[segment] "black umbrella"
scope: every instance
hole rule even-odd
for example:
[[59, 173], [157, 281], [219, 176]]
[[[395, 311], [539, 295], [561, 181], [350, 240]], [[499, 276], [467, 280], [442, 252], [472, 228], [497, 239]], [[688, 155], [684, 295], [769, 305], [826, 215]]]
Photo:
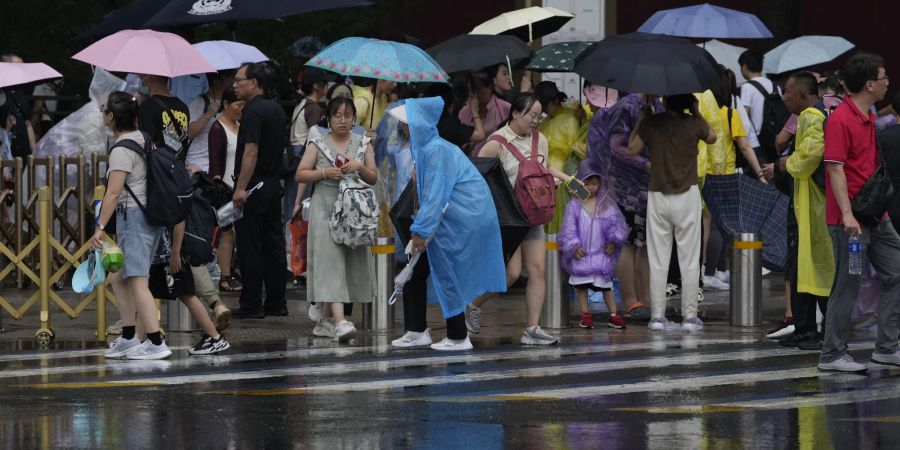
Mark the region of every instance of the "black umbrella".
[[79, 35], [77, 39], [83, 39], [102, 36], [126, 29], [172, 27], [217, 22], [231, 22], [272, 19], [316, 11], [356, 6], [369, 6], [374, 3], [370, 0], [188, 0], [140, 0], [134, 4], [108, 16], [104, 21]]
[[513, 36], [501, 35], [475, 35], [465, 34], [453, 38], [426, 50], [447, 73], [475, 70], [507, 62], [507, 57], [511, 63], [529, 58], [532, 50], [520, 39]]
[[[482, 175], [490, 188], [497, 212], [501, 233], [503, 250], [505, 261], [509, 260], [521, 244], [531, 227], [519, 209], [506, 173], [497, 158], [484, 158], [474, 157], [470, 159]], [[412, 179], [389, 212], [389, 216], [405, 246], [411, 237], [410, 230], [417, 205], [417, 199], [415, 191], [415, 180]]]
[[595, 44], [582, 53], [575, 65], [574, 71], [592, 83], [617, 89], [626, 92], [636, 92], [660, 95], [670, 95], [702, 92], [721, 83], [717, 62], [707, 51], [682, 38], [638, 32], [627, 34], [609, 37]]

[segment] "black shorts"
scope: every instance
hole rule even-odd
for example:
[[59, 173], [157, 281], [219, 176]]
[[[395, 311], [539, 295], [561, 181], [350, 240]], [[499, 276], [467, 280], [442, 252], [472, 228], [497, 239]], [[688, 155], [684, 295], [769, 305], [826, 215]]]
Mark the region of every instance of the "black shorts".
[[190, 296], [195, 295], [195, 291], [194, 282], [190, 268], [187, 264], [182, 264], [182, 271], [172, 275], [170, 279], [166, 272], [167, 263], [165, 264], [153, 264], [150, 268], [150, 274], [148, 283], [151, 293], [155, 298], [163, 300], [177, 300], [183, 296]]
[[640, 248], [646, 246], [646, 217], [637, 214], [633, 212], [627, 211], [620, 206], [620, 208], [630, 229], [630, 233], [627, 240], [627, 243]]
[[612, 290], [609, 288], [598, 287], [592, 284], [581, 284], [579, 285], [573, 285], [572, 287], [577, 290], [587, 290], [597, 292], [606, 292]]

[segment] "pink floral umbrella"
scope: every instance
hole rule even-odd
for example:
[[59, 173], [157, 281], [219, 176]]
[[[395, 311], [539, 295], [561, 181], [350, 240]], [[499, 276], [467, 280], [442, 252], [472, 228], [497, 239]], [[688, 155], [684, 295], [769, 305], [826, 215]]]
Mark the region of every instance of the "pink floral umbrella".
[[172, 77], [217, 71], [189, 42], [174, 34], [158, 32], [151, 30], [124, 30], [100, 40], [73, 56], [73, 58], [102, 68], [112, 72], [125, 72]]

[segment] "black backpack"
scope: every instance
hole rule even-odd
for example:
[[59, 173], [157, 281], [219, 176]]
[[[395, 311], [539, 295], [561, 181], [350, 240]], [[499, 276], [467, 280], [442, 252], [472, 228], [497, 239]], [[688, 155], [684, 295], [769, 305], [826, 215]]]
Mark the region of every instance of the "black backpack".
[[147, 205], [142, 204], [126, 183], [125, 188], [137, 203], [151, 224], [170, 227], [185, 220], [190, 212], [193, 198], [193, 189], [191, 183], [191, 177], [184, 165], [168, 147], [155, 147], [150, 136], [142, 131], [145, 142], [143, 147], [135, 141], [128, 139], [120, 141], [115, 145], [134, 151], [143, 157], [147, 167]]
[[760, 146], [760, 150], [757, 155], [760, 164], [774, 163], [778, 161], [779, 153], [775, 147], [775, 140], [777, 135], [783, 128], [785, 124], [791, 115], [783, 101], [779, 87], [773, 83], [773, 92], [769, 94], [759, 82], [751, 80], [747, 82], [755, 87], [764, 97], [763, 112], [763, 121], [759, 130], [757, 130]]
[[181, 249], [182, 256], [189, 264], [196, 266], [211, 263], [214, 258], [214, 237], [217, 224], [217, 218], [216, 211], [208, 200], [202, 196], [201, 188], [195, 189], [190, 212], [185, 222], [185, 231]]

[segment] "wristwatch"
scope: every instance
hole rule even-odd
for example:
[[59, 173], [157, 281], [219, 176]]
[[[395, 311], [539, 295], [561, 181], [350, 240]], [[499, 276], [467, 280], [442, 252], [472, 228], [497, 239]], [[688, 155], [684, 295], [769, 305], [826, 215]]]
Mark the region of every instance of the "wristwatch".
[[98, 222], [97, 224], [97, 228], [100, 230], [105, 232], [105, 225]]

